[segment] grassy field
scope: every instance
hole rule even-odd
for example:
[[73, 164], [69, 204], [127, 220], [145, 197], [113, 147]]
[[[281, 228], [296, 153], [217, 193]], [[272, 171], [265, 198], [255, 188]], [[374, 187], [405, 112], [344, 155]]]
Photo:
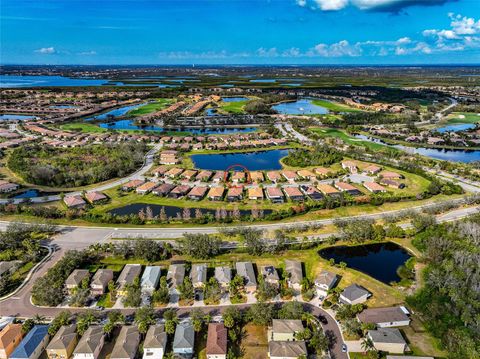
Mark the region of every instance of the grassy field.
[[480, 122], [480, 118], [479, 114], [474, 113], [456, 112], [452, 112], [454, 113], [449, 114], [446, 119], [447, 120], [447, 124], [455, 124], [474, 123], [478, 123]]
[[249, 100], [244, 100], [246, 101], [228, 102], [221, 102], [219, 103], [218, 112], [221, 113], [228, 113], [237, 114], [244, 113], [244, 108], [245, 106]]
[[61, 125], [60, 127], [62, 130], [71, 131], [77, 131], [89, 133], [100, 133], [107, 132], [107, 129], [99, 127], [98, 125], [94, 123], [80, 122], [75, 122], [73, 123], [69, 123]]
[[354, 138], [355, 137], [350, 136], [344, 132], [340, 130], [331, 128], [311, 128], [311, 131], [319, 135], [323, 138], [330, 138], [328, 137], [338, 138], [345, 142], [347, 145], [363, 146], [375, 151], [376, 150], [383, 150], [387, 149], [391, 150], [395, 150], [395, 149], [385, 145], [363, 140]]
[[173, 103], [174, 101], [173, 99], [163, 98], [159, 98], [161, 99], [157, 99], [153, 102], [137, 108], [132, 110], [128, 112], [128, 115], [135, 116], [140, 116], [159, 111], [165, 108], [169, 105]]
[[244, 327], [245, 335], [242, 339], [241, 344], [241, 349], [243, 354], [243, 358], [256, 359], [266, 359], [268, 356], [268, 351], [267, 328], [264, 326], [260, 326], [249, 323]]
[[324, 100], [318, 100], [316, 99], [311, 101], [314, 105], [321, 106], [331, 111], [336, 112], [357, 112], [361, 110], [359, 110], [340, 103]]

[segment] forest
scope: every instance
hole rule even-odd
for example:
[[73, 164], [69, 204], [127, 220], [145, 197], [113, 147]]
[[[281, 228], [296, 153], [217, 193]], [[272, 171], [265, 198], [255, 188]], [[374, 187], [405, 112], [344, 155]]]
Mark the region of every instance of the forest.
[[294, 167], [324, 166], [327, 166], [337, 162], [341, 161], [343, 158], [342, 154], [338, 151], [331, 147], [322, 145], [316, 145], [312, 150], [306, 149], [297, 149], [289, 152], [289, 155], [282, 160], [286, 165]]
[[448, 353], [449, 359], [480, 358], [480, 215], [476, 215], [463, 221], [450, 224], [431, 225], [415, 236], [414, 243], [422, 252], [422, 260], [427, 265], [424, 274], [424, 286], [412, 296], [407, 298], [407, 302], [417, 313], [421, 315], [427, 328], [435, 337], [440, 339], [441, 343]]
[[22, 177], [26, 182], [38, 185], [57, 187], [75, 187], [87, 185], [119, 177], [123, 177], [139, 168], [143, 162], [146, 145], [141, 143], [127, 143], [121, 144], [90, 145], [72, 148], [59, 148], [37, 145], [20, 147], [14, 150], [9, 157], [7, 164], [10, 169]]

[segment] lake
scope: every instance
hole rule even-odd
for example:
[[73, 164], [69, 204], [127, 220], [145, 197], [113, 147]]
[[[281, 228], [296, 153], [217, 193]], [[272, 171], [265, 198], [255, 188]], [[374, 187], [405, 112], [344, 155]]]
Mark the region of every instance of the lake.
[[450, 125], [436, 129], [437, 131], [441, 133], [448, 132], [457, 132], [464, 131], [475, 128], [477, 126], [473, 123], [467, 123], [463, 124], [458, 124]]
[[91, 117], [86, 119], [86, 121], [97, 120], [103, 120], [114, 117], [119, 117], [124, 116], [130, 111], [146, 105], [146, 103], [140, 103], [142, 104], [131, 105], [125, 106], [111, 110], [107, 112]]
[[[147, 207], [150, 207], [154, 216], [159, 216], [162, 206], [165, 210], [166, 216], [169, 218], [177, 218], [178, 215], [183, 215], [184, 208], [175, 206], [165, 206], [154, 204], [137, 203], [133, 203], [128, 205], [110, 210], [109, 213], [113, 215], [124, 216], [126, 215], [137, 214], [143, 209], [145, 211]], [[199, 208], [203, 214], [210, 214], [215, 216], [216, 210], [214, 209]], [[251, 214], [251, 210], [239, 210], [241, 216], [246, 216]], [[190, 212], [191, 218], [194, 218], [196, 208], [189, 208]], [[267, 209], [263, 211], [264, 215], [270, 214], [274, 211]], [[231, 215], [231, 210], [227, 210], [228, 214]]]
[[8, 114], [4, 114], [0, 115], [0, 120], [20, 120], [22, 121], [32, 119], [34, 118], [34, 116], [26, 115]]
[[46, 192], [35, 189], [27, 189], [27, 190], [20, 192], [10, 198], [31, 198], [56, 195], [59, 193], [57, 192]]
[[360, 134], [355, 134], [357, 135], [352, 135], [356, 138], [376, 143], [379, 143], [387, 146], [396, 148], [412, 154], [417, 154], [436, 159], [443, 160], [458, 162], [463, 162], [468, 163], [476, 161], [480, 161], [480, 150], [470, 150], [440, 149], [436, 148], [414, 147], [406, 146], [398, 144], [394, 145], [389, 144], [384, 141], [380, 139], [374, 138]]
[[407, 261], [412, 256], [404, 249], [395, 243], [389, 242], [384, 243], [378, 243], [354, 246], [336, 246], [323, 249], [319, 251], [319, 255], [323, 258], [328, 260], [333, 258], [337, 264], [341, 262], [347, 263], [347, 268], [351, 268], [363, 272], [384, 283], [389, 284], [392, 282], [398, 282], [402, 279], [397, 275], [397, 269]]
[[275, 150], [251, 152], [239, 153], [215, 154], [204, 154], [192, 155], [191, 158], [195, 167], [199, 169], [216, 170], [224, 170], [233, 165], [240, 164], [252, 171], [261, 170], [278, 170], [282, 168], [280, 161], [280, 159], [288, 155], [289, 150], [287, 148], [283, 150]]
[[60, 76], [35, 76], [5, 75], [0, 75], [0, 88], [10, 88], [33, 87], [41, 87], [64, 86], [100, 86], [105, 84], [109, 81], [102, 79], [80, 78], [72, 78]]
[[300, 115], [311, 114], [309, 115], [322, 114], [326, 114], [330, 111], [322, 106], [314, 105], [310, 99], [300, 99], [293, 102], [286, 102], [282, 103], [272, 106], [274, 110], [281, 114]]
[[240, 102], [250, 100], [246, 97], [225, 97], [221, 99], [223, 100], [222, 101], [227, 103], [234, 102]]

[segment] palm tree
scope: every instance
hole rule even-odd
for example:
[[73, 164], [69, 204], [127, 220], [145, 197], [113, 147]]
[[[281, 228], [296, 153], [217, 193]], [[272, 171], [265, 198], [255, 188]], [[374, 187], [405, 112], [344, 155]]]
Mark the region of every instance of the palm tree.
[[44, 323], [46, 319], [45, 317], [38, 314], [37, 314], [32, 318], [35, 324], [40, 324]]
[[155, 313], [152, 307], [150, 306], [145, 306], [138, 309], [135, 314], [135, 318], [134, 320], [138, 327], [138, 329], [142, 336], [148, 331], [149, 326], [154, 324], [156, 323], [155, 318]]
[[87, 312], [80, 314], [77, 319], [77, 330], [78, 334], [83, 335], [90, 325], [96, 321], [96, 317], [92, 311], [87, 311]]
[[318, 320], [313, 314], [308, 312], [304, 312], [302, 315], [302, 319], [309, 327], [313, 328], [314, 325], [317, 326]]
[[174, 335], [176, 326], [178, 324], [179, 320], [176, 311], [172, 309], [169, 309], [165, 311], [163, 316], [165, 320], [165, 332], [170, 335]]
[[363, 352], [366, 353], [375, 349], [375, 347], [372, 340], [368, 337], [366, 337], [362, 340], [361, 344], [361, 348], [365, 351]]

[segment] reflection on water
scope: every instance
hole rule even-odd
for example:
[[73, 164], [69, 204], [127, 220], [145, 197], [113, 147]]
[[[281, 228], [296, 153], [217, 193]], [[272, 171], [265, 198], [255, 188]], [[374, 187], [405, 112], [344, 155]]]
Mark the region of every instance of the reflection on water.
[[309, 114], [313, 115], [318, 114], [328, 114], [329, 110], [321, 106], [316, 105], [312, 103], [312, 100], [308, 99], [300, 99], [293, 102], [289, 102], [281, 103], [272, 107], [276, 111], [281, 114], [300, 115]]
[[225, 170], [227, 167], [238, 164], [245, 166], [248, 170], [277, 170], [282, 168], [280, 161], [280, 159], [288, 155], [289, 150], [285, 149], [286, 150], [276, 150], [240, 153], [214, 154], [203, 155], [199, 154], [190, 156], [196, 168], [212, 170]]

